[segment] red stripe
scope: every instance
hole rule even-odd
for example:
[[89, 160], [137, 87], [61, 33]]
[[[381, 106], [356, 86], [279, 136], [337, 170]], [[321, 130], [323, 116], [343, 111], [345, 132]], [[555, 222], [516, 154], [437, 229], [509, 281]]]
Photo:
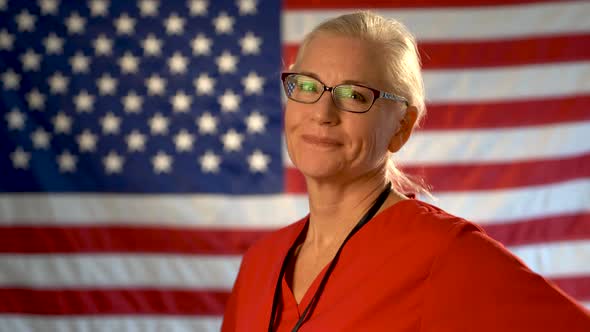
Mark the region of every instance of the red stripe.
[[16, 288], [0, 288], [0, 313], [47, 315], [90, 315], [137, 314], [152, 315], [156, 314], [165, 315], [222, 315], [229, 293], [222, 291], [211, 291], [160, 289], [54, 289], [48, 290]]
[[590, 239], [590, 213], [581, 213], [573, 215], [563, 215], [547, 217], [543, 217], [533, 220], [520, 220], [516, 222], [503, 224], [483, 224], [486, 233], [506, 246], [512, 246], [539, 243]]
[[[206, 315], [222, 315], [224, 307], [229, 295], [226, 291], [208, 291], [161, 289], [162, 290], [148, 289], [56, 289], [47, 290], [15, 288], [0, 288], [0, 313], [46, 315], [178, 315], [183, 316]], [[552, 280], [556, 285], [579, 301], [584, 301], [590, 299], [590, 277], [586, 276], [561, 278]]]
[[479, 102], [473, 103], [428, 105], [426, 117], [424, 121], [422, 130], [449, 130], [529, 126], [578, 121], [590, 120], [590, 95], [573, 96], [530, 100], [493, 102]]
[[558, 2], [554, 0], [463, 0], [416, 0], [412, 1], [402, 0], [287, 0], [283, 2], [283, 9], [340, 9], [351, 8], [355, 9], [364, 8], [371, 8], [375, 9], [382, 8], [422, 8], [457, 7], [493, 6], [526, 4]]
[[586, 46], [590, 44], [590, 33], [581, 35], [571, 35], [540, 37], [532, 37], [524, 39], [519, 39], [484, 41], [465, 41], [431, 42], [419, 43], [419, 47], [424, 69], [437, 69], [523, 65], [531, 64], [578, 61], [590, 59], [590, 47]]
[[[206, 254], [211, 255], [222, 254], [243, 255], [247, 248], [270, 230], [259, 231], [241, 230], [227, 231], [212, 235], [211, 231], [181, 230], [172, 230], [165, 228], [150, 228], [98, 227], [54, 226], [50, 227], [32, 226], [5, 226], [0, 229], [0, 254], [27, 254], [50, 253], [54, 254], [103, 253], [134, 253], [143, 254], [147, 253], [166, 254]], [[537, 243], [584, 239], [590, 239], [590, 216], [587, 212], [574, 215], [564, 215], [527, 220], [503, 224], [484, 224], [487, 233], [497, 240], [508, 246]]]
[[0, 226], [0, 253], [97, 253], [137, 253], [227, 255], [239, 255], [245, 253], [248, 247], [268, 231], [246, 230], [176, 229], [161, 227], [91, 226], [66, 226]]
[[[419, 42], [419, 48], [424, 69], [428, 70], [435, 69], [449, 69], [483, 67], [490, 67], [578, 61], [590, 59], [590, 47], [586, 46], [590, 44], [590, 34], [582, 34], [578, 35], [561, 35], [555, 36], [533, 37], [521, 39], [475, 41]], [[293, 63], [299, 46], [298, 44], [286, 44], [283, 48], [284, 63], [288, 65]]]
[[401, 167], [406, 173], [422, 177], [426, 182], [432, 186], [433, 191], [438, 192], [480, 190], [492, 190], [548, 184], [583, 178], [590, 177], [590, 154], [559, 159], [526, 161], [510, 161], [503, 163], [495, 163], [460, 165], [456, 164], [429, 166]]
[[[590, 153], [579, 156], [550, 160], [524, 161], [517, 162], [513, 161], [502, 163], [470, 164], [466, 165], [454, 164], [429, 166], [401, 167], [406, 173], [423, 178], [432, 188], [433, 192], [439, 192], [481, 190], [491, 190], [548, 184], [582, 178], [590, 177]], [[306, 193], [304, 176], [295, 168], [287, 167], [285, 174], [285, 190], [289, 193]]]
[[555, 284], [562, 290], [579, 301], [586, 301], [590, 300], [590, 276], [580, 276], [576, 277], [572, 277], [554, 278], [550, 280]]

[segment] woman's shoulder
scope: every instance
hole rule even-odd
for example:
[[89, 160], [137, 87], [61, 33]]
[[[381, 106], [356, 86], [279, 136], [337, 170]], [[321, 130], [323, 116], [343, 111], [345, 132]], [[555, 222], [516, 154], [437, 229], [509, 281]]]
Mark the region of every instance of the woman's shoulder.
[[442, 243], [450, 241], [466, 231], [470, 231], [485, 234], [484, 230], [476, 224], [463, 218], [447, 212], [440, 208], [425, 202], [415, 199], [409, 199], [397, 203], [383, 212], [385, 220], [389, 221], [390, 226], [400, 228], [395, 230], [407, 237], [416, 237], [421, 238], [423, 242], [442, 245]]

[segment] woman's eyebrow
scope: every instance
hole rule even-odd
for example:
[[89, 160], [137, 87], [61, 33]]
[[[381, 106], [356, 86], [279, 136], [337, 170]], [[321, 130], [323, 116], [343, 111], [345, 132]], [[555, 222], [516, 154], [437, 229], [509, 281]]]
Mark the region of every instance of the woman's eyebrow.
[[[354, 80], [352, 80], [348, 79], [350, 80], [345, 80], [339, 83], [338, 84], [338, 85], [343, 84], [350, 84], [363, 85], [367, 86], [370, 84], [364, 81]], [[298, 73], [303, 74], [314, 78], [320, 81], [321, 82], [323, 82], [319, 77], [318, 75], [312, 72], [303, 71]]]

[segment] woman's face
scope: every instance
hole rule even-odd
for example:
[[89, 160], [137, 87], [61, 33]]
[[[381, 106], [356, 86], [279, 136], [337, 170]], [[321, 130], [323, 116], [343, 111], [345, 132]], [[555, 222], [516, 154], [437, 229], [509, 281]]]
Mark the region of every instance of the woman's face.
[[[288, 99], [285, 115], [285, 131], [287, 147], [290, 157], [296, 167], [307, 177], [318, 179], [339, 179], [347, 181], [360, 177], [385, 166], [385, 160], [388, 154], [388, 146], [393, 152], [402, 146], [396, 146], [396, 133], [404, 113], [403, 103], [378, 98], [367, 113], [352, 113], [340, 110], [334, 104], [327, 90], [315, 104], [303, 104]], [[379, 90], [391, 92], [386, 82], [384, 61], [380, 56], [380, 49], [370, 42], [337, 35], [320, 34], [311, 40], [294, 71], [315, 77], [328, 86], [333, 86], [344, 83], [356, 83], [368, 86]]]

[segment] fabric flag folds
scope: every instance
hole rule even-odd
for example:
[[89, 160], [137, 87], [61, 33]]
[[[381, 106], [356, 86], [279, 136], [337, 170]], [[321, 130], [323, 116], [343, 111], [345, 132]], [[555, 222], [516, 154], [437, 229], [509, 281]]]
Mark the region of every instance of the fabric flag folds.
[[297, 220], [308, 212], [303, 178], [288, 160], [282, 140], [282, 111], [279, 72], [291, 62], [304, 35], [324, 19], [364, 7], [404, 22], [417, 35], [424, 68], [428, 114], [424, 124], [394, 158], [407, 172], [426, 178], [438, 200], [433, 204], [479, 224], [530, 266], [590, 308], [590, 46], [590, 3], [579, 1], [508, 0], [384, 1], [243, 0], [33, 1], [0, 0], [0, 331], [216, 331], [242, 256], [247, 247], [268, 231]]

